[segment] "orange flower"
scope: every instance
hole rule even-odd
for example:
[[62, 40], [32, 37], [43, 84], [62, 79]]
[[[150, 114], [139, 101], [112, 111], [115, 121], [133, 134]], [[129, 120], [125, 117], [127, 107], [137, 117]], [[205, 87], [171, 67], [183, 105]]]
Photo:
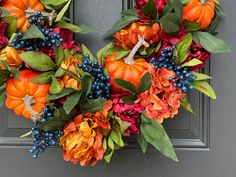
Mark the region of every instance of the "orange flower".
[[115, 44], [122, 47], [126, 50], [130, 50], [131, 49], [137, 44], [138, 40], [138, 36], [139, 36], [143, 37], [145, 41], [147, 41], [150, 45], [157, 44], [160, 40], [163, 34], [161, 26], [157, 23], [155, 23], [151, 26], [148, 26], [148, 23], [139, 21], [133, 23], [124, 29], [121, 30], [114, 35], [115, 40]]
[[[72, 88], [78, 90], [80, 90], [80, 83], [79, 81], [75, 79], [71, 76], [67, 74], [65, 74], [65, 75], [58, 79], [62, 88]], [[61, 66], [63, 69], [67, 69], [71, 71], [72, 72], [76, 73], [76, 69], [79, 63], [80, 64], [82, 62], [80, 58], [77, 58], [71, 55], [71, 56], [66, 59], [62, 62]]]
[[60, 143], [63, 148], [64, 159], [71, 162], [75, 164], [80, 163], [81, 166], [89, 165], [94, 166], [98, 160], [102, 160], [104, 153], [102, 146], [103, 137], [103, 133], [111, 129], [109, 120], [107, 116], [108, 111], [112, 108], [112, 101], [107, 101], [103, 108], [100, 112], [92, 113], [86, 113], [76, 116], [74, 120], [67, 125], [64, 130], [64, 135], [60, 139]]
[[[20, 58], [19, 54], [22, 53], [14, 48], [8, 46], [6, 47], [0, 51], [0, 56], [7, 62], [10, 67], [16, 67], [20, 66], [23, 62], [24, 61]], [[0, 68], [2, 68], [3, 70], [4, 66], [3, 68], [2, 64], [0, 64]]]
[[153, 82], [151, 87], [150, 90], [146, 91], [146, 92], [139, 95], [139, 99], [140, 103], [145, 109], [144, 111], [147, 116], [151, 118], [155, 119], [160, 123], [161, 123], [165, 120], [163, 119], [172, 118], [177, 114], [180, 107], [181, 99], [182, 99], [184, 95], [179, 88], [174, 87], [172, 83], [169, 80], [170, 77], [175, 77], [175, 73], [172, 71], [165, 69], [167, 68], [162, 68], [156, 71], [155, 71], [153, 67], [150, 67], [149, 70], [153, 78]]

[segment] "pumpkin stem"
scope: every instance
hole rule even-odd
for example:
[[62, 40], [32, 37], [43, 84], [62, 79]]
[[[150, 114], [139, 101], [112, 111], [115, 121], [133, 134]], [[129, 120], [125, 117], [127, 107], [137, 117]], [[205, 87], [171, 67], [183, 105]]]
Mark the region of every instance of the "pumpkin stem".
[[127, 57], [124, 59], [125, 63], [131, 65], [135, 63], [134, 58], [135, 54], [136, 54], [140, 47], [145, 46], [145, 47], [149, 47], [149, 45], [144, 39], [144, 38], [139, 35], [138, 38], [139, 41], [138, 42], [131, 51], [128, 56], [129, 57]]
[[[44, 17], [48, 17], [50, 27], [52, 24], [54, 19], [56, 18], [57, 14], [56, 14], [54, 9], [51, 13], [43, 12], [41, 12]], [[25, 10], [25, 12], [26, 18], [30, 18], [30, 17], [34, 16], [37, 11], [36, 11], [33, 9], [29, 7]]]
[[35, 103], [34, 97], [32, 96], [26, 95], [23, 99], [26, 109], [29, 111], [32, 117], [30, 118], [34, 121], [38, 121], [40, 118], [40, 114], [34, 111], [31, 105]]
[[200, 0], [201, 5], [202, 4], [206, 4], [206, 1], [208, 0]]

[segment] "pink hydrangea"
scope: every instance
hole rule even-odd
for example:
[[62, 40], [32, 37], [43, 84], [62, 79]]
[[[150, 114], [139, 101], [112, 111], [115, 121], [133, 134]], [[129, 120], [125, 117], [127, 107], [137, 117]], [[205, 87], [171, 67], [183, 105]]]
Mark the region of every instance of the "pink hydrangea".
[[6, 34], [6, 32], [9, 26], [9, 24], [5, 22], [0, 22], [0, 49], [4, 48], [8, 43], [8, 39], [5, 34]]
[[60, 34], [63, 40], [62, 45], [63, 48], [66, 49], [70, 50], [74, 49], [76, 53], [80, 53], [80, 49], [76, 43], [73, 39], [73, 33], [70, 31], [66, 29], [60, 28], [55, 28], [54, 31], [59, 34]]
[[112, 95], [113, 105], [113, 111], [124, 121], [131, 123], [131, 125], [126, 131], [126, 132], [128, 135], [133, 134], [139, 134], [139, 127], [141, 119], [141, 114], [144, 109], [140, 104], [131, 104], [133, 105], [125, 104], [122, 99], [122, 97], [125, 95], [121, 94], [115, 94], [117, 95]]

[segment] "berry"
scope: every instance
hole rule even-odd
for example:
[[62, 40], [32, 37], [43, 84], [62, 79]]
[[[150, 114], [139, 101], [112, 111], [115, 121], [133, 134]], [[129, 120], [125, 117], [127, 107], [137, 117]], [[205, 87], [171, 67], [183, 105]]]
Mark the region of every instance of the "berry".
[[33, 140], [33, 144], [34, 144], [30, 150], [29, 150], [32, 154], [32, 158], [34, 159], [38, 157], [39, 153], [41, 153], [45, 151], [48, 146], [53, 146], [58, 144], [58, 139], [63, 135], [63, 131], [59, 130], [44, 131], [38, 128], [39, 125], [49, 120], [53, 116], [53, 112], [54, 110], [48, 106], [44, 109], [42, 117], [39, 122], [34, 122], [34, 126], [32, 128]]
[[90, 60], [90, 56], [87, 54], [85, 57], [83, 64], [80, 64], [77, 66], [85, 72], [89, 73], [94, 79], [91, 89], [91, 90], [88, 96], [89, 99], [105, 98], [109, 98], [110, 96], [110, 88], [111, 86], [109, 82], [110, 76], [104, 74], [104, 70], [102, 66], [97, 63], [99, 62], [93, 62]]
[[40, 31], [41, 31], [45, 38], [45, 40], [37, 38], [38, 39], [23, 39], [23, 33], [19, 32], [17, 34], [13, 40], [9, 44], [9, 46], [16, 48], [18, 50], [34, 51], [38, 51], [41, 49], [39, 48], [47, 47], [51, 47], [56, 46], [54, 47], [59, 47], [63, 41], [62, 37], [57, 33], [52, 31], [54, 30], [52, 29], [45, 28], [45, 24], [46, 24], [45, 20], [46, 20], [43, 15], [42, 12], [36, 12], [33, 17], [30, 18], [29, 21], [32, 25], [36, 25]]
[[161, 52], [161, 56], [158, 60], [154, 57], [149, 61], [155, 66], [153, 67], [157, 70], [163, 67], [164, 67], [175, 72], [176, 74], [176, 78], [169, 78], [169, 82], [173, 82], [174, 87], [178, 87], [183, 91], [181, 92], [185, 93], [189, 90], [193, 90], [194, 88], [191, 83], [192, 82], [196, 79], [196, 76], [192, 75], [192, 72], [187, 69], [186, 67], [182, 67], [176, 64], [175, 62], [176, 58], [173, 53], [175, 49], [175, 46], [169, 48], [168, 47], [163, 49]]

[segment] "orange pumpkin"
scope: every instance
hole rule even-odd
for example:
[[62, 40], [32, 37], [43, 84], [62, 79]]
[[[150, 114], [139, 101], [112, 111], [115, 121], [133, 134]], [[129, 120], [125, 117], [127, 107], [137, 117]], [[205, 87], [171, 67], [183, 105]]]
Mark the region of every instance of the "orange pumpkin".
[[182, 20], [187, 20], [191, 22], [199, 23], [201, 24], [200, 29], [200, 30], [204, 30], [205, 29], [209, 26], [211, 22], [214, 17], [215, 13], [215, 7], [214, 0], [190, 0], [188, 4], [184, 6]]
[[144, 44], [147, 48], [149, 45], [143, 38], [139, 36], [139, 41], [130, 53], [130, 55], [126, 58], [117, 60], [116, 57], [118, 54], [118, 52], [115, 52], [111, 55], [107, 57], [105, 63], [105, 67], [108, 71], [110, 77], [111, 89], [114, 92], [124, 92], [121, 88], [116, 85], [114, 80], [117, 78], [122, 79], [126, 81], [128, 81], [132, 83], [137, 87], [141, 78], [143, 75], [147, 70], [147, 64], [146, 60], [142, 58], [136, 59], [134, 61], [134, 56], [138, 49]]
[[[23, 61], [20, 57], [19, 55], [21, 52], [12, 47], [6, 46], [8, 47], [6, 47], [0, 51], [0, 56], [7, 62], [10, 67], [16, 67], [20, 66], [23, 62]], [[0, 68], [2, 68], [1, 64], [0, 63]]]
[[46, 94], [48, 93], [49, 89], [49, 84], [43, 85], [35, 84], [31, 82], [33, 78], [37, 76], [39, 74], [30, 70], [24, 70], [20, 72], [20, 75], [17, 81], [12, 78], [11, 78], [7, 81], [6, 86], [7, 97], [5, 102], [7, 107], [8, 108], [14, 110], [15, 113], [20, 116], [23, 116], [28, 119], [37, 117], [42, 110], [44, 109], [47, 102], [47, 99]]
[[28, 9], [32, 9], [36, 11], [44, 11], [44, 7], [42, 3], [38, 0], [2, 0], [1, 5], [3, 7], [7, 9], [14, 14], [15, 14], [18, 20], [18, 23], [17, 28], [20, 28], [24, 33], [28, 28], [29, 22], [26, 16], [26, 10]]

